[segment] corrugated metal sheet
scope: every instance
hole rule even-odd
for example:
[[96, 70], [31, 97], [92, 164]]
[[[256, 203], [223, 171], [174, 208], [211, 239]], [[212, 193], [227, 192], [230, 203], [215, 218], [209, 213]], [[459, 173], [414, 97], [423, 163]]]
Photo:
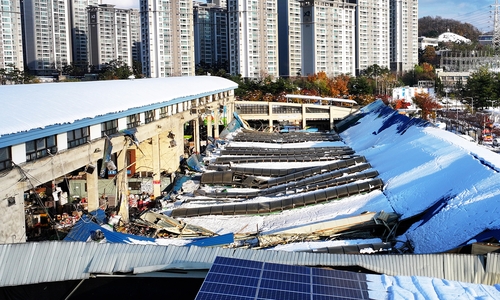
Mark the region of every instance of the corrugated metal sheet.
[[243, 249], [234, 249], [214, 247], [188, 247], [107, 243], [93, 243], [52, 241], [47, 242], [0, 245], [0, 287], [59, 281], [87, 279], [92, 275], [123, 273], [134, 274], [151, 270], [207, 268], [211, 265], [217, 256], [221, 256], [294, 265], [331, 267], [340, 266], [360, 266], [378, 273], [394, 276], [424, 276], [471, 283], [494, 285], [500, 283], [500, 254], [488, 254], [487, 257], [474, 255], [456, 254], [394, 255], [359, 255], [278, 251]]
[[500, 282], [500, 253], [488, 253], [486, 257], [486, 263], [485, 272], [482, 278], [476, 278], [475, 282], [484, 282], [484, 284], [492, 285], [497, 284]]
[[225, 234], [218, 236], [203, 238], [194, 239], [189, 245], [190, 246], [207, 247], [215, 246], [226, 245], [230, 244], [234, 242], [234, 234], [232, 233], [227, 233], [229, 234]]
[[107, 242], [114, 243], [131, 243], [137, 241], [155, 243], [155, 239], [142, 236], [135, 235], [122, 233], [108, 230], [90, 220], [87, 216], [83, 216], [72, 228], [68, 235], [64, 239], [64, 241], [75, 241], [86, 242], [91, 236], [93, 232], [97, 231], [101, 231], [106, 239]]

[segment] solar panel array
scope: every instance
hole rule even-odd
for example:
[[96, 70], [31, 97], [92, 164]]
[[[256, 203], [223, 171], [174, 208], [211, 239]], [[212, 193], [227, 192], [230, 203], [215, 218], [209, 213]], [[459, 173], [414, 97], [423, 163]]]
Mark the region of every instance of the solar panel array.
[[217, 257], [205, 279], [197, 295], [196, 300], [216, 299], [220, 300], [231, 299], [280, 299], [289, 300], [300, 299], [319, 300], [336, 299], [340, 300], [349, 299], [370, 299], [368, 295], [367, 279], [365, 274], [351, 272], [272, 263], [221, 257]]

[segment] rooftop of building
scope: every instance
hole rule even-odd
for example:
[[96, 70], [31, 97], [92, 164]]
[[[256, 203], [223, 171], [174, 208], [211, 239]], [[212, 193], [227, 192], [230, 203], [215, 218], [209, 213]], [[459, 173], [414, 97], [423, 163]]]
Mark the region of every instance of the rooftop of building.
[[220, 92], [228, 91], [237, 88], [237, 84], [227, 79], [213, 76], [191, 76], [186, 77], [151, 78], [145, 79], [80, 82], [67, 82], [21, 85], [10, 85], [0, 86], [0, 93], [2, 100], [2, 108], [0, 112], [0, 147], [14, 145], [8, 141], [15, 136], [16, 139], [24, 137], [28, 140], [32, 140], [39, 134], [47, 135], [59, 133], [155, 109]]

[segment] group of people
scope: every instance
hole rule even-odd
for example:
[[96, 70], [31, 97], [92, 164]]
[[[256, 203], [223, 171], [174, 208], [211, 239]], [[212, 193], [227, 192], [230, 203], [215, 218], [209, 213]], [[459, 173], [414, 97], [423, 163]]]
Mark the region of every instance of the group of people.
[[150, 195], [150, 194], [146, 192], [142, 192], [141, 194], [133, 194], [129, 195], [129, 206], [130, 208], [135, 207], [139, 209], [139, 211], [143, 211], [154, 207], [154, 203], [155, 203], [154, 199], [154, 195]]

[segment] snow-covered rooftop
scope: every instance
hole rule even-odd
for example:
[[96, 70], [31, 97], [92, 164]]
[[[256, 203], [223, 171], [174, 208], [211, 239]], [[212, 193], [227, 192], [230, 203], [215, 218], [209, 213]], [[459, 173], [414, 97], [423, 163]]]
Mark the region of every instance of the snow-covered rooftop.
[[438, 42], [447, 42], [460, 43], [460, 42], [464, 43], [468, 43], [472, 42], [468, 39], [464, 37], [454, 33], [450, 32], [446, 32], [441, 34], [438, 36]]
[[[474, 241], [478, 235], [488, 230], [500, 230], [500, 174], [500, 156], [486, 148], [424, 122], [403, 116], [388, 108], [379, 101], [364, 108], [361, 113], [362, 117], [354, 124], [340, 133], [344, 142], [310, 142], [291, 145], [287, 143], [286, 147], [318, 147], [347, 145], [366, 158], [373, 168], [377, 170], [384, 183], [383, 190], [374, 190], [368, 193], [347, 197], [343, 199], [269, 215], [245, 216], [203, 216], [187, 218], [186, 223], [198, 225], [220, 234], [258, 228], [262, 234], [274, 232], [286, 228], [323, 221], [356, 216], [365, 211], [378, 211], [395, 212], [405, 219], [420, 216], [420, 221], [415, 222], [405, 233], [398, 237], [399, 241], [411, 243], [415, 253], [438, 253], [447, 251]], [[292, 251], [299, 249], [312, 248], [311, 244], [298, 243], [285, 245], [282, 249]], [[229, 146], [259, 147], [259, 143], [230, 142]], [[200, 205], [198, 201], [182, 203], [178, 201], [176, 207], [190, 207]], [[339, 245], [339, 241], [332, 242], [320, 242], [313, 247], [327, 247], [331, 244]], [[255, 163], [244, 166], [268, 168], [270, 163]], [[250, 201], [269, 201], [268, 197], [258, 197]], [[287, 168], [287, 163], [279, 163], [279, 168]], [[292, 167], [298, 167], [295, 162]]]
[[154, 105], [169, 102], [173, 104], [192, 98], [199, 97], [237, 88], [237, 84], [224, 78], [213, 76], [195, 76], [191, 77], [176, 77], [124, 80], [51, 83], [19, 85], [6, 85], [0, 86], [0, 96], [2, 107], [0, 111], [0, 136], [26, 131], [37, 128], [44, 128], [51, 125], [71, 123], [80, 120], [129, 110], [134, 108], [147, 107], [155, 108]]

